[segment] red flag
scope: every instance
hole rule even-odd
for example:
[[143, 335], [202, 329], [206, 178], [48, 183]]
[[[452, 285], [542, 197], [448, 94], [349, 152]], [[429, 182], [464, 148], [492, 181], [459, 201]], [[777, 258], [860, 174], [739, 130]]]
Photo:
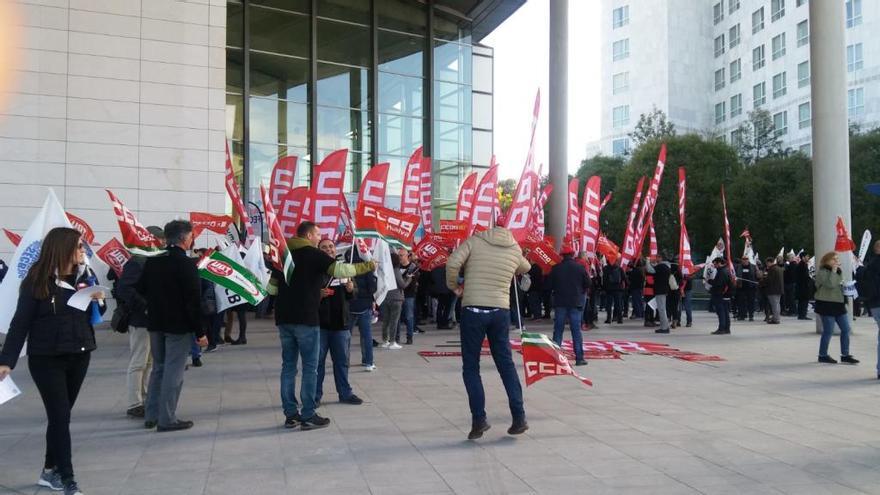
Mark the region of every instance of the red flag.
[[419, 172], [420, 176], [419, 197], [419, 209], [424, 230], [426, 234], [433, 232], [432, 219], [432, 175], [431, 158], [422, 156], [420, 161]]
[[684, 167], [679, 167], [679, 205], [680, 235], [679, 258], [679, 262], [682, 274], [687, 276], [695, 272], [696, 270], [691, 258], [691, 251], [688, 234], [685, 223], [686, 184], [686, 171]]
[[363, 180], [358, 195], [357, 205], [363, 202], [384, 206], [386, 191], [387, 178], [390, 166], [390, 163], [382, 163], [374, 166], [368, 171]]
[[269, 257], [271, 265], [285, 275], [285, 280], [288, 281], [293, 270], [293, 262], [289, 252], [284, 234], [275, 212], [270, 195], [266, 190], [264, 185], [260, 184], [261, 196], [265, 213], [268, 235]]
[[340, 203], [341, 213], [340, 218], [344, 226], [344, 230], [337, 240], [340, 243], [352, 243], [354, 238], [353, 239], [355, 224], [347, 200], [344, 194], [341, 194], [339, 199]]
[[131, 254], [119, 240], [114, 237], [98, 249], [95, 254], [117, 274], [117, 276], [121, 276], [125, 263], [131, 258]]
[[581, 244], [580, 241], [580, 210], [578, 206], [578, 195], [579, 181], [576, 177], [569, 182], [568, 195], [568, 207], [567, 214], [566, 231], [563, 243], [564, 246], [574, 252], [576, 252]]
[[21, 240], [22, 236], [6, 229], [4, 228], [3, 230], [6, 236], [13, 245], [17, 247], [19, 244]]
[[552, 341], [545, 334], [523, 333], [521, 337], [521, 352], [523, 357], [526, 386], [528, 386], [547, 376], [569, 375], [573, 376], [588, 386], [592, 386], [592, 382], [576, 373], [570, 363], [563, 350]]
[[284, 239], [295, 237], [298, 224], [303, 221], [312, 219], [311, 202], [311, 195], [309, 189], [304, 186], [292, 188], [281, 201], [281, 210], [278, 212], [277, 217]]
[[468, 222], [474, 196], [477, 185], [478, 172], [471, 172], [462, 183], [459, 193], [456, 209], [456, 220]]
[[654, 206], [655, 207], [660, 185], [665, 167], [666, 155], [666, 144], [662, 143], [653, 178], [650, 183], [636, 229], [636, 252], [641, 254], [641, 250], [647, 231], [646, 229], [648, 221], [653, 217]]
[[635, 227], [634, 223], [637, 216], [646, 178], [643, 175], [638, 182], [631, 207], [631, 210], [627, 221], [625, 235], [623, 243], [623, 249], [621, 265], [624, 268], [637, 257], [635, 242]]
[[334, 239], [341, 212], [339, 201], [339, 196], [344, 189], [347, 149], [342, 149], [333, 152], [326, 156], [319, 166], [315, 168], [314, 177], [310, 191], [312, 198], [312, 211], [315, 222], [320, 229], [322, 237]]
[[410, 158], [405, 170], [401, 198], [401, 212], [409, 214], [419, 214], [420, 194], [420, 180], [421, 182], [420, 168], [422, 157], [422, 148], [420, 147], [415, 150]]
[[440, 235], [444, 238], [454, 241], [463, 241], [467, 236], [468, 222], [460, 220], [440, 220]]
[[597, 249], [598, 253], [604, 256], [608, 263], [612, 264], [616, 263], [617, 259], [620, 258], [620, 254], [619, 247], [607, 238], [604, 234], [600, 234], [597, 241]]
[[81, 234], [83, 240], [84, 240], [90, 245], [94, 244], [95, 235], [93, 229], [82, 219], [70, 213], [65, 213], [74, 229], [78, 230]]
[[534, 228], [534, 212], [539, 184], [539, 180], [537, 174], [533, 171], [529, 170], [525, 170], [517, 186], [513, 199], [506, 216], [506, 228], [510, 230], [517, 242], [522, 242]]
[[127, 248], [133, 252], [140, 254], [150, 255], [155, 253], [164, 249], [164, 245], [162, 241], [153, 236], [143, 225], [139, 223], [134, 215], [110, 190], [106, 190], [113, 205], [113, 207], [122, 236], [122, 241]]
[[269, 190], [271, 203], [275, 211], [280, 210], [282, 200], [287, 194], [294, 187], [295, 183], [297, 160], [296, 156], [281, 157], [276, 163], [273, 168]]
[[226, 235], [229, 225], [234, 221], [229, 215], [216, 215], [208, 213], [190, 212], [190, 221], [193, 226], [193, 238], [197, 238], [205, 229], [222, 235]]
[[582, 230], [582, 236], [581, 245], [583, 250], [590, 256], [595, 256], [597, 249], [597, 244], [600, 228], [599, 218], [600, 212], [600, 200], [601, 180], [601, 176], [591, 176], [588, 180], [584, 191], [582, 213], [583, 217], [581, 222]]
[[[238, 186], [236, 182], [229, 149], [228, 142], [225, 145], [226, 156], [225, 173], [226, 173], [225, 184], [226, 189], [232, 202], [233, 208], [238, 215], [240, 219], [245, 224], [248, 239], [253, 240], [255, 236], [252, 224], [241, 197]], [[123, 235], [123, 242], [126, 241]]]
[[605, 197], [602, 201], [599, 209], [600, 213], [606, 206], [609, 203], [612, 198], [612, 192], [608, 192]]
[[527, 246], [529, 259], [540, 266], [545, 274], [549, 273], [553, 266], [561, 262], [562, 258], [555, 250], [552, 239], [544, 239], [539, 242]]
[[533, 107], [533, 111], [530, 132], [530, 143], [524, 170], [533, 168], [534, 164], [534, 155], [536, 131], [540, 110], [540, 87], [536, 94], [536, 95]]
[[357, 205], [355, 222], [356, 226], [355, 235], [369, 237], [380, 238], [395, 246], [410, 249], [416, 230], [419, 224], [419, 217], [416, 215], [400, 213], [380, 205], [367, 202], [362, 202]]
[[437, 267], [445, 265], [448, 259], [448, 251], [442, 242], [438, 242], [433, 234], [425, 237], [415, 248], [415, 252], [420, 262], [420, 270], [430, 271]]
[[494, 167], [490, 167], [480, 180], [476, 191], [474, 200], [469, 217], [469, 222], [468, 235], [473, 234], [478, 227], [481, 230], [486, 230], [492, 226], [492, 218], [497, 200], [497, 165]]
[[535, 229], [539, 234], [543, 236], [545, 231], [544, 216], [544, 207], [549, 199], [553, 189], [553, 185], [548, 183], [543, 189], [539, 198], [535, 205], [535, 210], [534, 214], [535, 218]]
[[656, 259], [659, 255], [658, 246], [656, 235], [652, 219], [649, 223], [649, 233], [650, 237], [649, 242], [649, 254], [651, 257]]
[[721, 189], [722, 204], [723, 204], [725, 239], [725, 245], [727, 264], [730, 276], [732, 280], [736, 281], [736, 275], [732, 259], [732, 247], [730, 233], [730, 225], [729, 223], [726, 205], [726, 198], [723, 183]]
[[835, 246], [835, 251], [841, 252], [852, 251], [856, 249], [855, 243], [850, 237], [845, 224], [842, 218], [838, 216], [836, 227], [836, 234], [837, 236]]

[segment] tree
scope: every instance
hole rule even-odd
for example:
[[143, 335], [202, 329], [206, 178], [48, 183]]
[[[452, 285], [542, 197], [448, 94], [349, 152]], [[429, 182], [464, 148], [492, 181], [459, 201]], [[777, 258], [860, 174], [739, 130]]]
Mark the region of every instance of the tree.
[[880, 182], [880, 129], [875, 129], [864, 133], [856, 134], [850, 137], [850, 170], [852, 217], [852, 233], [853, 239], [856, 243], [860, 242], [863, 230], [870, 229], [875, 239], [880, 238], [880, 197], [867, 193], [865, 185]]
[[639, 119], [633, 131], [629, 136], [633, 141], [636, 147], [651, 140], [666, 139], [676, 136], [675, 124], [668, 120], [666, 114], [662, 111], [653, 106], [653, 110], [649, 113], [640, 115]]
[[753, 164], [765, 157], [778, 155], [782, 153], [781, 142], [774, 125], [772, 116], [767, 110], [758, 109], [748, 113], [748, 119], [732, 132], [731, 143], [736, 150], [741, 161], [745, 164]]
[[497, 185], [499, 205], [503, 213], [506, 213], [512, 203], [518, 181], [514, 179], [505, 179], [498, 182]]

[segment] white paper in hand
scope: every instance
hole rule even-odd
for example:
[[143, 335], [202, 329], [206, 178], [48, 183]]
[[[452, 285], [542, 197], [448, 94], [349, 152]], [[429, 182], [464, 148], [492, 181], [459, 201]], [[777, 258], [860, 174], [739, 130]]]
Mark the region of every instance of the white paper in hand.
[[657, 304], [656, 299], [652, 298], [646, 305], [652, 309], [652, 311], [656, 311], [657, 309]]
[[6, 379], [0, 380], [0, 405], [4, 404], [22, 393], [13, 381], [11, 377], [7, 375]]
[[93, 294], [100, 292], [104, 293], [105, 297], [111, 293], [111, 289], [100, 285], [96, 285], [94, 286], [86, 287], [75, 292], [68, 301], [68, 305], [82, 311], [85, 311], [93, 300], [92, 298]]

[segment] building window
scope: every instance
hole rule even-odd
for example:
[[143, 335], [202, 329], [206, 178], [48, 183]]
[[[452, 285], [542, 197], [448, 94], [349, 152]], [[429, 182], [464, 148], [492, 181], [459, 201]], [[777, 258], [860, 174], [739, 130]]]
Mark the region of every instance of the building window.
[[725, 87], [725, 70], [726, 69], [722, 68], [715, 71], [715, 91], [718, 91]]
[[729, 48], [733, 48], [739, 44], [741, 40], [740, 31], [740, 24], [738, 23], [729, 29]]
[[716, 58], [720, 56], [725, 53], [725, 36], [726, 35], [722, 34], [714, 39], [714, 55]]
[[628, 138], [623, 138], [619, 139], [612, 140], [612, 154], [615, 156], [623, 156], [628, 154], [630, 150], [630, 143]]
[[810, 127], [811, 123], [811, 110], [810, 101], [802, 104], [798, 106], [799, 124], [799, 129]]
[[730, 97], [730, 117], [732, 118], [738, 116], [742, 113], [742, 97], [741, 93]]
[[807, 144], [802, 145], [799, 147], [799, 151], [805, 155], [807, 156], [811, 156], [812, 154], [812, 150], [811, 143], [807, 143]]
[[618, 94], [626, 92], [629, 88], [628, 77], [629, 72], [621, 72], [623, 73], [613, 74], [613, 94]]
[[861, 87], [848, 90], [848, 113], [850, 117], [858, 117], [863, 115], [865, 110], [864, 99], [864, 88]]
[[730, 144], [735, 147], [740, 146], [743, 142], [743, 133], [742, 129], [736, 129], [730, 132]]
[[773, 115], [774, 133], [777, 137], [787, 134], [787, 111], [783, 111]]
[[862, 0], [846, 0], [846, 24], [847, 28], [854, 27], [862, 23]]
[[809, 61], [804, 61], [798, 65], [798, 87], [802, 88], [810, 85], [810, 68]]
[[624, 39], [613, 42], [613, 61], [617, 61], [625, 59], [629, 57], [629, 39]]
[[720, 124], [726, 120], [726, 102], [722, 102], [715, 104], [715, 125]]
[[796, 33], [797, 31], [797, 45], [798, 47], [806, 45], [809, 43], [809, 25], [807, 19], [797, 24]]
[[771, 46], [772, 44], [772, 59], [775, 60], [785, 55], [786, 51], [785, 40], [785, 33], [782, 33], [772, 38]]
[[764, 6], [752, 13], [752, 33], [754, 34], [760, 31], [764, 28]]
[[614, 107], [612, 110], [612, 116], [613, 120], [612, 124], [614, 128], [619, 128], [625, 126], [629, 124], [629, 105], [624, 105], [622, 106]]
[[730, 82], [732, 83], [740, 79], [742, 71], [741, 70], [741, 59], [738, 59], [732, 62], [731, 62], [729, 67], [730, 71]]
[[809, 2], [807, 1], [809, 0], [796, 0], [796, 6], [799, 7]]
[[848, 73], [863, 69], [863, 43], [857, 43], [852, 45], [848, 45], [846, 49], [847, 55], [847, 67]]
[[782, 18], [785, 14], [785, 0], [771, 0], [771, 22], [774, 22]]
[[622, 27], [629, 23], [629, 8], [628, 4], [613, 10], [613, 27], [614, 29]]
[[717, 3], [713, 5], [714, 21], [715, 25], [719, 24], [724, 18], [724, 12], [723, 1]]
[[753, 71], [756, 71], [764, 67], [765, 63], [765, 48], [763, 44], [753, 49]]
[[786, 78], [786, 72], [782, 72], [773, 76], [773, 98], [776, 99], [786, 95], [787, 91]]
[[766, 87], [765, 82], [762, 82], [753, 86], [753, 105], [755, 109], [766, 103]]
[[741, 5], [741, 1], [739, 0], [729, 0], [729, 14], [732, 14], [739, 9]]

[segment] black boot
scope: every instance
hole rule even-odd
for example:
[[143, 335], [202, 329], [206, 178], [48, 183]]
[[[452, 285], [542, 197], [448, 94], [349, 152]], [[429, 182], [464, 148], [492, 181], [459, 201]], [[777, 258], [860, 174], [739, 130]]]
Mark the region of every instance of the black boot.
[[468, 440], [474, 440], [480, 438], [484, 433], [490, 429], [490, 426], [485, 418], [481, 420], [474, 420], [472, 424], [472, 429], [468, 436]]

